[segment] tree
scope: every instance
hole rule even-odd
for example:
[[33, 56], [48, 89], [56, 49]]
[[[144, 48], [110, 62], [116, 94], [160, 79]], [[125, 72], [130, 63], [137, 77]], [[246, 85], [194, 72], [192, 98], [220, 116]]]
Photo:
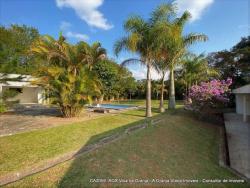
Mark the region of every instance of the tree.
[[215, 79], [208, 82], [201, 82], [200, 85], [193, 85], [190, 89], [189, 97], [191, 98], [192, 102], [186, 106], [186, 108], [195, 111], [195, 112], [207, 115], [212, 112], [213, 112], [213, 109], [219, 108], [224, 106], [225, 104], [229, 102], [228, 93], [230, 91], [229, 87], [232, 83], [232, 79], [228, 78], [227, 80], [215, 80]]
[[[39, 38], [32, 46], [31, 51], [39, 60], [39, 67], [34, 75], [37, 79], [34, 83], [43, 87], [46, 91], [46, 95], [53, 104], [58, 104], [64, 117], [72, 117], [79, 115], [84, 105], [90, 100], [92, 95], [98, 95], [100, 92], [100, 84], [94, 71], [91, 70], [91, 65], [95, 64], [97, 60], [102, 58], [105, 51], [96, 43], [91, 46], [82, 41], [75, 45], [71, 45], [65, 41], [65, 38], [61, 35], [58, 40], [57, 40], [47, 35]], [[99, 54], [99, 56], [92, 54]]]
[[0, 27], [0, 72], [7, 73], [11, 73], [30, 74], [35, 67], [33, 66], [37, 65], [33, 63], [34, 59], [34, 58], [31, 54], [27, 53], [33, 41], [34, 41], [39, 37], [39, 33], [36, 28], [26, 26], [24, 25], [21, 26], [17, 25], [12, 25], [8, 28], [7, 28], [3, 26]]
[[210, 66], [218, 70], [220, 75], [220, 79], [227, 79], [228, 77], [232, 78], [233, 82], [231, 86], [231, 88], [235, 88], [239, 87], [248, 83], [250, 83], [250, 36], [244, 38], [242, 38], [240, 42], [234, 46], [233, 46], [231, 50], [225, 50], [217, 52], [212, 53], [208, 55], [208, 61]]
[[168, 19], [162, 22], [156, 27], [155, 31], [156, 35], [158, 35], [157, 39], [160, 44], [156, 47], [160, 48], [158, 50], [160, 59], [163, 59], [168, 66], [170, 71], [169, 77], [170, 83], [169, 94], [169, 98], [168, 109], [175, 109], [175, 77], [174, 75], [175, 67], [182, 62], [181, 60], [189, 46], [198, 41], [205, 41], [208, 39], [206, 35], [202, 34], [190, 33], [186, 35], [183, 35], [184, 26], [190, 18], [191, 16], [189, 12], [185, 11], [180, 18], [176, 18]]
[[100, 100], [102, 103], [103, 98], [106, 97], [108, 98], [115, 95], [114, 89], [114, 85], [117, 83], [118, 79], [118, 73], [119, 65], [117, 64], [113, 61], [108, 59], [103, 59], [105, 60], [100, 61], [93, 66], [93, 70], [97, 75], [101, 83], [101, 96]]
[[207, 60], [203, 54], [201, 54], [198, 56], [197, 56], [194, 54], [188, 54], [187, 56], [183, 58], [182, 63], [182, 65], [179, 77], [184, 84], [186, 89], [185, 88], [186, 94], [186, 98], [188, 95], [188, 93], [192, 85], [196, 85], [203, 81], [207, 81], [210, 79], [218, 77], [218, 73], [216, 69], [212, 67], [209, 66]]
[[146, 117], [152, 117], [151, 106], [151, 71], [155, 58], [156, 52], [155, 54], [156, 39], [155, 41], [156, 36], [153, 29], [157, 24], [163, 20], [167, 19], [169, 12], [173, 12], [173, 6], [169, 4], [165, 4], [158, 7], [153, 11], [149, 20], [145, 20], [139, 16], [132, 16], [126, 20], [124, 26], [124, 30], [129, 34], [116, 42], [114, 46], [114, 50], [116, 55], [123, 50], [127, 50], [132, 52], [136, 52], [140, 57], [140, 59], [134, 58], [125, 60], [121, 65], [127, 65], [127, 64], [139, 62], [147, 67], [147, 74], [146, 97]]
[[156, 63], [155, 63], [154, 67], [156, 70], [160, 75], [160, 85], [157, 85], [161, 87], [157, 87], [160, 89], [160, 99], [159, 110], [160, 112], [164, 112], [165, 111], [164, 104], [164, 92], [166, 91], [165, 86], [165, 77], [168, 70], [168, 64], [164, 61], [161, 60]]

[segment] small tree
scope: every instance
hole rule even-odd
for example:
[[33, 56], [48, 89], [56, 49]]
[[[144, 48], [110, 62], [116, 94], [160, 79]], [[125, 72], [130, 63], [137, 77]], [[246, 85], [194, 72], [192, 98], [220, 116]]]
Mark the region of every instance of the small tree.
[[34, 43], [30, 51], [40, 59], [39, 69], [33, 75], [38, 78], [34, 83], [41, 86], [46, 89], [46, 94], [49, 98], [51, 102], [59, 106], [64, 117], [73, 117], [79, 115], [84, 105], [91, 100], [91, 96], [100, 94], [100, 84], [95, 73], [92, 69], [93, 65], [105, 54], [105, 50], [101, 47], [99, 43], [94, 43], [92, 46], [82, 41], [75, 45], [71, 45], [66, 42], [64, 37], [60, 36], [58, 40], [56, 40], [49, 36], [44, 36]]
[[192, 110], [201, 113], [206, 113], [214, 109], [222, 107], [229, 101], [228, 95], [227, 95], [230, 90], [229, 87], [232, 83], [232, 79], [228, 78], [227, 80], [221, 80], [223, 81], [217, 80], [213, 80], [209, 82], [203, 82], [199, 85], [193, 85], [190, 90], [189, 95], [190, 100], [191, 98], [190, 104], [187, 104], [186, 108], [187, 107]]

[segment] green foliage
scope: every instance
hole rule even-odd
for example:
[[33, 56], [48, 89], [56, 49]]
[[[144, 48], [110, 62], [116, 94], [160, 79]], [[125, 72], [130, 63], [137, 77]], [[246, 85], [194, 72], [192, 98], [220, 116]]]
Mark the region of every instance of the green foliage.
[[2, 99], [5, 101], [9, 99], [14, 97], [20, 93], [16, 90], [14, 90], [10, 88], [10, 89], [3, 90], [5, 91], [2, 93]]
[[0, 27], [0, 72], [9, 73], [11, 73], [30, 74], [35, 67], [33, 66], [36, 64], [33, 64], [34, 58], [33, 56], [27, 53], [33, 41], [37, 39], [39, 36], [37, 29], [23, 25], [12, 25], [8, 28], [3, 26]]
[[217, 78], [218, 77], [218, 73], [217, 70], [209, 66], [207, 60], [203, 54], [201, 54], [198, 56], [197, 56], [194, 54], [187, 54], [182, 60], [182, 65], [181, 70], [177, 74], [176, 78], [177, 77], [180, 82], [185, 85], [186, 95], [187, 96], [188, 96], [188, 92], [191, 86], [198, 84], [203, 81], [207, 81], [213, 78]]
[[[114, 51], [117, 56], [122, 50], [127, 50], [136, 53], [140, 56], [140, 59], [136, 58], [126, 59], [122, 64], [123, 66], [132, 63], [138, 63], [145, 65], [147, 68], [147, 76], [146, 99], [146, 116], [151, 118], [151, 75], [150, 73], [152, 68], [158, 59], [163, 56], [162, 50], [158, 48], [161, 43], [157, 31], [161, 33], [165, 33], [165, 30], [163, 31], [159, 29], [161, 25], [167, 23], [172, 16], [175, 15], [175, 5], [168, 3], [170, 4], [163, 4], [159, 6], [154, 10], [153, 10], [149, 19], [145, 21], [142, 17], [135, 15], [137, 16], [132, 16], [128, 18], [125, 22], [124, 29], [128, 35], [123, 37], [114, 44]], [[166, 29], [169, 30], [169, 28]]]
[[19, 102], [18, 100], [10, 100], [19, 94], [20, 93], [16, 90], [11, 88], [8, 89], [4, 90], [1, 95], [0, 100], [0, 113], [5, 111], [9, 108], [13, 106], [15, 104]]
[[2, 113], [6, 111], [7, 109], [4, 103], [0, 101], [0, 113]]
[[100, 94], [100, 89], [101, 85], [95, 73], [92, 68], [95, 63], [105, 55], [105, 51], [98, 42], [90, 45], [82, 41], [75, 45], [71, 45], [65, 41], [65, 38], [61, 35], [57, 41], [51, 37], [47, 35], [38, 39], [32, 46], [31, 51], [39, 60], [39, 67], [33, 75], [38, 78], [34, 83], [43, 87], [46, 91], [46, 97], [48, 97], [51, 103], [59, 105], [59, 106], [64, 117], [72, 117], [79, 115], [84, 105], [89, 102], [92, 96]]
[[209, 65], [215, 68], [219, 71], [220, 77], [220, 79], [227, 79], [228, 77], [232, 78], [233, 81], [232, 88], [236, 88], [246, 84], [250, 84], [250, 36], [247, 37], [243, 38], [242, 38], [240, 42], [235, 45], [231, 50], [227, 51], [227, 50], [216, 52], [209, 54], [208, 59]]
[[110, 98], [116, 96], [119, 101], [119, 97], [127, 95], [125, 94], [127, 93], [131, 93], [135, 88], [135, 80], [132, 76], [132, 73], [128, 71], [128, 69], [124, 67], [119, 66], [118, 64], [111, 60], [107, 59], [100, 61], [93, 66], [93, 71], [95, 71], [101, 83], [101, 93], [105, 96], [103, 97]]
[[[169, 78], [170, 82], [169, 87], [170, 85], [169, 92], [169, 108], [174, 109], [175, 107], [175, 88], [174, 81], [175, 83], [174, 71], [176, 66], [182, 63], [182, 59], [187, 51], [188, 47], [196, 42], [200, 41], [204, 41], [209, 40], [207, 36], [203, 34], [191, 33], [184, 35], [184, 27], [187, 22], [191, 17], [190, 13], [186, 11], [180, 17], [176, 17], [175, 10], [176, 9], [172, 9], [173, 13], [168, 12], [168, 18], [172, 19], [166, 19], [162, 20], [155, 25], [153, 29], [155, 37], [154, 47], [156, 50], [156, 65], [154, 66], [158, 72], [160, 72], [163, 79], [166, 72], [166, 68], [170, 70]], [[162, 87], [163, 89], [164, 83], [163, 81]]]
[[98, 77], [102, 84], [102, 89], [101, 87], [102, 94], [108, 97], [114, 95], [113, 87], [116, 82], [117, 82], [118, 78], [118, 73], [119, 65], [112, 61], [107, 59], [100, 61], [94, 65], [93, 70], [94, 71], [95, 71], [98, 76]]

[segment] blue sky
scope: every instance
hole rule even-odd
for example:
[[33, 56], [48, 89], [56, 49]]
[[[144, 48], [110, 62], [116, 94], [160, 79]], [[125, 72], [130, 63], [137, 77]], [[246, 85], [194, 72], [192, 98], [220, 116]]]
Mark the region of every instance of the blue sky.
[[[113, 45], [115, 41], [125, 34], [122, 27], [125, 19], [130, 15], [137, 14], [147, 18], [152, 10], [161, 3], [169, 1], [166, 0], [0, 0], [0, 24], [7, 26], [14, 23], [19, 24], [24, 24], [37, 28], [41, 34], [49, 34], [56, 38], [61, 30], [70, 42], [75, 43], [80, 40], [85, 40], [90, 43], [96, 41], [100, 41], [107, 50], [109, 56], [115, 58], [113, 52]], [[195, 53], [207, 53], [230, 48], [239, 41], [241, 37], [249, 35], [250, 20], [249, 15], [250, 6], [248, 0], [176, 0], [177, 5], [180, 13], [185, 10], [189, 10], [193, 16], [192, 20], [186, 25], [185, 32], [198, 32], [206, 34], [209, 38], [208, 42], [194, 45], [190, 50]], [[131, 66], [130, 69], [137, 78], [141, 78], [145, 77], [145, 70], [137, 66]], [[117, 59], [118, 63], [129, 57], [133, 57], [133, 54], [126, 53], [122, 53]], [[153, 73], [154, 78], [158, 76]]]

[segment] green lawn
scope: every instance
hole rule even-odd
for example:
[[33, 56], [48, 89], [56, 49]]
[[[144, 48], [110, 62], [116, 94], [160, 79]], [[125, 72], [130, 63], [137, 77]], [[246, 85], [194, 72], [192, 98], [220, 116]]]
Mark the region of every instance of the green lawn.
[[[191, 117], [181, 109], [174, 112], [164, 114], [164, 121], [157, 126], [152, 126], [129, 135], [124, 138], [97, 150], [70, 161], [61, 164], [41, 173], [29, 177], [8, 186], [13, 187], [29, 187], [30, 185], [38, 187], [108, 187], [112, 185], [118, 187], [129, 185], [128, 184], [106, 183], [91, 183], [90, 180], [96, 178], [105, 179], [109, 178], [114, 179], [142, 179], [146, 180], [159, 179], [196, 179], [200, 180], [205, 179], [240, 179], [225, 169], [218, 166], [218, 128], [213, 125], [199, 121]], [[200, 184], [183, 184], [192, 187], [196, 186], [209, 187], [247, 187], [247, 184]], [[165, 187], [167, 184], [156, 184], [159, 186]], [[135, 184], [139, 186], [143, 187], [146, 185], [140, 184]], [[130, 116], [135, 118], [138, 116]], [[150, 183], [149, 187], [153, 186]], [[174, 184], [168, 184], [170, 186]]]
[[[55, 157], [62, 154], [80, 149], [83, 146], [95, 142], [103, 137], [110, 135], [116, 132], [120, 132], [129, 126], [133, 126], [134, 124], [144, 120], [144, 110], [128, 110], [130, 111], [123, 112], [117, 115], [110, 115], [91, 120], [86, 121], [79, 123], [75, 123], [67, 125], [64, 125], [47, 129], [39, 130], [0, 138], [0, 176], [10, 172], [16, 171], [28, 166], [37, 165], [47, 159]], [[154, 109], [153, 115], [157, 115], [157, 109]]]
[[[115, 101], [111, 103], [118, 104], [127, 104], [132, 105], [145, 106], [145, 100], [138, 100], [137, 99], [133, 100], [129, 101], [131, 100], [118, 101], [120, 102], [116, 101]], [[157, 108], [159, 107], [159, 100], [154, 100], [150, 101], [152, 102], [152, 107]], [[183, 103], [183, 101], [178, 101], [175, 103], [179, 106], [181, 106]], [[166, 99], [164, 102], [165, 107], [167, 107], [168, 103], [168, 102]]]

